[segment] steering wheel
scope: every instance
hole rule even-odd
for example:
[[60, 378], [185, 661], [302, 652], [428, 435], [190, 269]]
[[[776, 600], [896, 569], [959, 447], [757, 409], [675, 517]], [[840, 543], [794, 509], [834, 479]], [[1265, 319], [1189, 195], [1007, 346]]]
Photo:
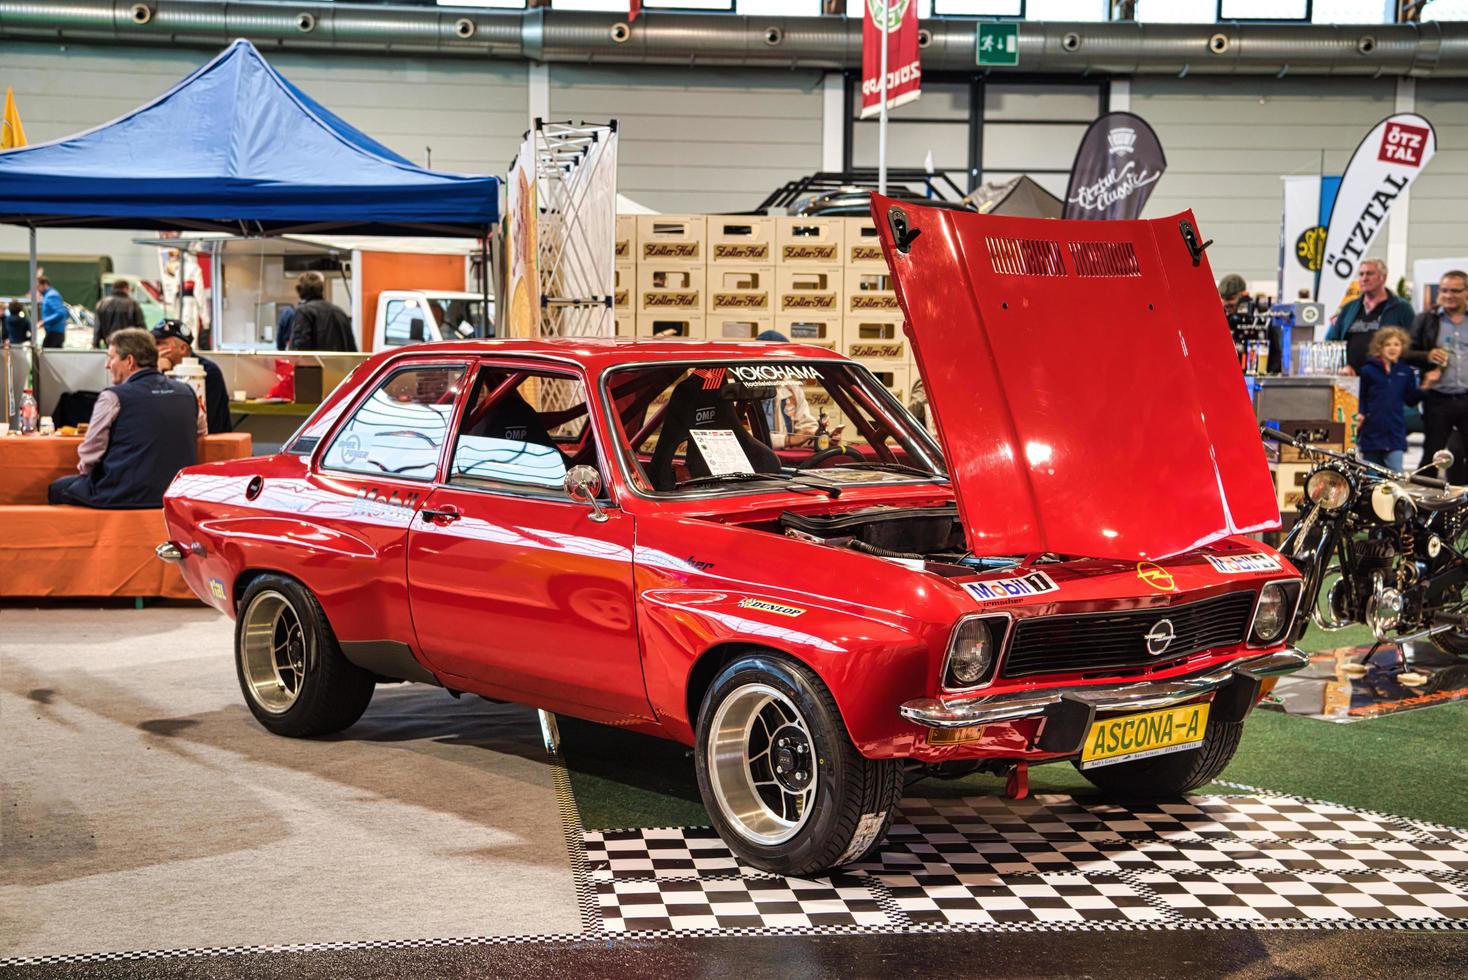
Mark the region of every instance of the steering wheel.
[[842, 454], [848, 455], [859, 461], [865, 462], [868, 458], [853, 446], [842, 446], [829, 448], [815, 453], [810, 457], [795, 464], [795, 468], [800, 470], [813, 468], [826, 461]]

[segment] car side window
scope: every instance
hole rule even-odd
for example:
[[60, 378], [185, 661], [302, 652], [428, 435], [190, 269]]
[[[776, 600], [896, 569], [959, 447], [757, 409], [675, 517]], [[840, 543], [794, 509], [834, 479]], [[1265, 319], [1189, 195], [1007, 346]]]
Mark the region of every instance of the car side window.
[[[385, 341], [393, 346], [425, 341], [426, 335], [427, 315], [419, 306], [416, 300], [393, 299], [388, 301], [385, 317]], [[415, 334], [413, 320], [420, 321]]]
[[584, 385], [577, 379], [551, 373], [519, 371], [501, 367], [482, 368], [464, 413], [450, 465], [449, 483], [492, 490], [562, 495], [564, 477], [571, 466], [583, 463], [596, 467], [600, 464], [587, 422]]
[[453, 407], [468, 371], [464, 364], [403, 368], [391, 374], [353, 413], [339, 431], [320, 463], [326, 469], [431, 482], [435, 478], [440, 452], [448, 433]]

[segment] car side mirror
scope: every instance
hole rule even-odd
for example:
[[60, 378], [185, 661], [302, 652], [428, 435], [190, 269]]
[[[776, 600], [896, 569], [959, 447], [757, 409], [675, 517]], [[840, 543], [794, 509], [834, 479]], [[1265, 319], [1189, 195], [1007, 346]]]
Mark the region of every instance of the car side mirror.
[[1451, 468], [1455, 462], [1455, 458], [1452, 452], [1446, 449], [1436, 451], [1432, 459], [1433, 466], [1440, 470], [1445, 470]]
[[602, 489], [602, 482], [599, 472], [593, 467], [584, 464], [571, 467], [563, 479], [563, 489], [573, 501], [589, 503], [592, 509], [592, 521], [603, 522], [609, 520], [598, 499]]
[[425, 339], [425, 325], [423, 319], [419, 318], [412, 318], [409, 325], [410, 340], [414, 342], [423, 342]]

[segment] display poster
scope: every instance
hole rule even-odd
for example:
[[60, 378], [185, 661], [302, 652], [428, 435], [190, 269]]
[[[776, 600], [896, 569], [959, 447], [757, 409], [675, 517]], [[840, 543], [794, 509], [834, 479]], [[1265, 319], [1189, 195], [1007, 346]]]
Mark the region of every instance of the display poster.
[[506, 294], [510, 299], [505, 327], [507, 337], [535, 337], [540, 335], [540, 291], [537, 234], [537, 187], [535, 170], [536, 148], [533, 131], [527, 138], [508, 174], [506, 237]]
[[887, 109], [891, 109], [919, 99], [921, 86], [918, 16], [915, 0], [866, 0], [863, 28], [862, 58], [863, 62], [861, 119], [879, 115], [881, 108], [881, 45], [884, 39], [887, 47]]
[[[1432, 125], [1423, 117], [1411, 112], [1388, 117], [1372, 128], [1358, 146], [1342, 176], [1328, 225], [1316, 300], [1324, 305], [1327, 316], [1334, 316], [1356, 274], [1359, 261], [1369, 255], [1372, 244], [1399, 196], [1404, 193], [1435, 153], [1436, 141]], [[1389, 270], [1389, 276], [1400, 276], [1404, 270]]]
[[1083, 136], [1074, 161], [1065, 198], [1063, 217], [1069, 219], [1126, 220], [1139, 218], [1147, 200], [1166, 167], [1166, 160], [1159, 140], [1152, 128], [1140, 116], [1127, 112], [1106, 113], [1094, 121]]
[[1314, 299], [1316, 279], [1323, 260], [1325, 229], [1320, 220], [1321, 176], [1283, 176], [1283, 203], [1280, 246], [1281, 250], [1277, 294], [1281, 303], [1294, 302], [1304, 290], [1306, 299]]
[[689, 435], [698, 448], [712, 476], [718, 476], [755, 472], [733, 430], [713, 430], [691, 429]]

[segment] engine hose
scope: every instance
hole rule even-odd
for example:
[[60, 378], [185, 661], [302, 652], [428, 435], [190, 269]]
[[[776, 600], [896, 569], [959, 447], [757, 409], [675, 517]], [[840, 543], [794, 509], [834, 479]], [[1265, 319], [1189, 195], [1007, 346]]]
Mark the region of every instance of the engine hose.
[[889, 550], [854, 539], [847, 544], [849, 548], [860, 552], [879, 557], [915, 560], [925, 560], [925, 556], [915, 553], [906, 553]]

